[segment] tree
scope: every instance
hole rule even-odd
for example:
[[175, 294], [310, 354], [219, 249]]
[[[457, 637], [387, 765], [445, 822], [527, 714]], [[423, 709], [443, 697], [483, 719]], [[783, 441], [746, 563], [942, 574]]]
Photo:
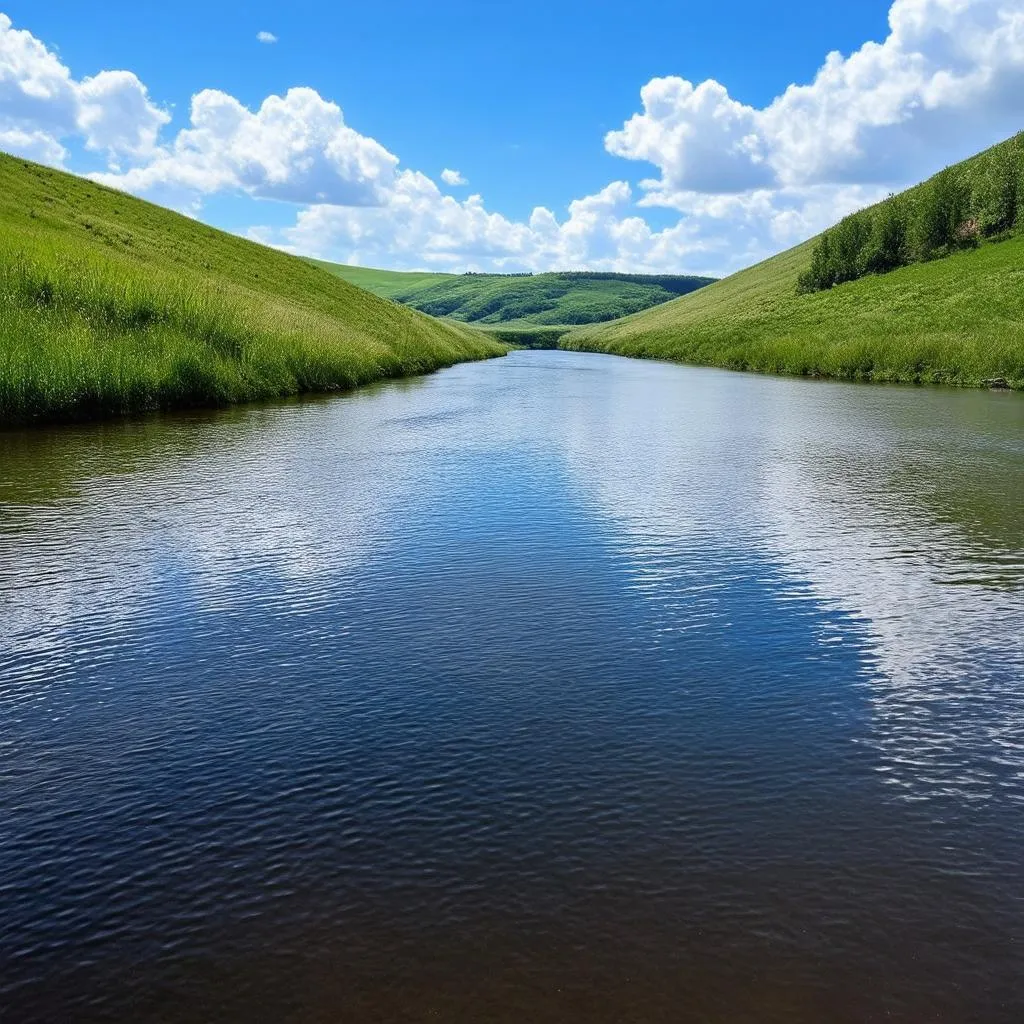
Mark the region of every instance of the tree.
[[841, 283], [853, 280], [861, 276], [861, 254], [870, 236], [872, 228], [872, 211], [868, 209], [845, 217], [833, 230], [832, 255], [833, 253], [834, 283]]
[[1018, 208], [1021, 197], [1021, 178], [1019, 149], [1014, 140], [999, 147], [993, 154], [978, 184], [976, 198], [979, 227], [984, 235], [993, 235], [1012, 229], [1018, 218]]
[[920, 191], [912, 221], [913, 249], [915, 258], [924, 260], [931, 259], [943, 249], [950, 249], [965, 242], [966, 238], [961, 231], [965, 224], [969, 208], [969, 194], [965, 184], [952, 168], [947, 168], [920, 187]]
[[830, 289], [835, 282], [834, 278], [832, 244], [832, 230], [823, 232], [813, 250], [810, 268], [801, 275], [798, 280], [798, 292], [805, 293]]
[[906, 197], [891, 195], [875, 209], [870, 234], [861, 255], [861, 272], [878, 274], [885, 273], [911, 262], [909, 239], [909, 212]]
[[848, 216], [835, 226], [822, 234], [814, 248], [810, 268], [798, 278], [798, 291], [802, 293], [829, 289], [838, 284], [854, 280], [862, 275], [861, 262], [861, 253], [871, 233], [873, 212], [869, 209]]

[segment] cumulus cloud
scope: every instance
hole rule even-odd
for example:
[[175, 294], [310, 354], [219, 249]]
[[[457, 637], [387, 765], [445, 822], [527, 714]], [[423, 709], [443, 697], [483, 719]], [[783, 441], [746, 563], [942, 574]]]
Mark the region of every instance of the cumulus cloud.
[[67, 156], [61, 140], [74, 136], [80, 137], [88, 148], [106, 153], [112, 160], [123, 157], [145, 158], [153, 152], [158, 134], [171, 117], [150, 100], [146, 87], [129, 71], [105, 71], [79, 82], [49, 49], [27, 31], [14, 28], [9, 17], [0, 12], [0, 141], [5, 149], [59, 166]]
[[[375, 210], [316, 205], [300, 212], [294, 227], [274, 236], [265, 236], [292, 250], [324, 255], [339, 254], [354, 262], [391, 265], [456, 266], [513, 270], [599, 266], [611, 269], [620, 262], [616, 239], [626, 231], [620, 212], [631, 196], [628, 184], [615, 181], [599, 193], [571, 203], [568, 218], [560, 224], [551, 211], [539, 206], [526, 224], [487, 210], [479, 194], [461, 201], [443, 194], [429, 178], [417, 172], [401, 172], [386, 203]], [[643, 221], [635, 217], [631, 228], [647, 229]]]
[[340, 107], [323, 99], [314, 89], [302, 87], [266, 99], [254, 113], [233, 97], [219, 90], [204, 90], [192, 97], [190, 127], [179, 132], [172, 145], [159, 151], [151, 161], [122, 173], [98, 175], [100, 181], [137, 193], [193, 191], [202, 195], [232, 189], [258, 197], [301, 203], [328, 203], [343, 206], [379, 205], [393, 184], [398, 159], [377, 142], [346, 125]]
[[710, 79], [697, 85], [678, 77], [654, 78], [641, 89], [642, 110], [605, 138], [606, 149], [615, 155], [656, 165], [661, 178], [644, 183], [654, 201], [677, 207], [687, 193], [741, 193], [763, 188], [790, 188], [824, 184], [907, 183], [1021, 128], [1024, 109], [1024, 9], [1018, 0], [895, 0], [889, 12], [889, 34], [882, 43], [868, 42], [848, 57], [832, 52], [809, 85], [793, 84], [763, 109], [736, 102], [722, 84]]
[[271, 45], [278, 42], [278, 37], [271, 32], [263, 30], [263, 31], [258, 32], [256, 37], [259, 42], [263, 44]]
[[26, 130], [14, 127], [0, 128], [0, 150], [18, 155], [40, 163], [61, 167], [67, 156], [67, 151], [53, 135], [41, 130]]
[[149, 101], [147, 89], [134, 74], [126, 71], [105, 71], [84, 80], [75, 87], [79, 103], [77, 125], [89, 148], [113, 154], [144, 158], [155, 152], [159, 132], [170, 120], [170, 115]]
[[[187, 127], [162, 140], [169, 115], [151, 101], [143, 84], [129, 71], [105, 71], [79, 81], [44, 44], [0, 14], [0, 146], [55, 164], [66, 160], [69, 137], [107, 155], [111, 166], [97, 178], [112, 185], [195, 212], [205, 195], [226, 191], [297, 204], [296, 219], [289, 228], [252, 228], [249, 235], [290, 250], [356, 263], [407, 268], [502, 270], [576, 268], [726, 273], [810, 236], [848, 212], [1024, 127], [1024, 6], [1020, 0], [894, 0], [885, 39], [867, 43], [848, 56], [829, 54], [810, 83], [793, 84], [762, 108], [741, 103], [719, 82], [659, 76], [641, 88], [641, 109], [604, 140], [608, 153], [652, 166], [658, 173], [635, 186], [619, 180], [557, 212], [539, 205], [525, 222], [489, 210], [479, 194], [456, 199], [423, 173], [405, 167], [383, 144], [349, 126], [340, 107], [310, 88], [294, 88], [250, 108], [226, 93], [208, 88], [193, 95]], [[643, 215], [655, 205], [676, 211], [675, 223], [656, 231]], [[459, 171], [445, 167], [439, 181], [450, 188], [469, 184]]]
[[[571, 269], [666, 272], [680, 269], [681, 255], [690, 271], [704, 273], [741, 266], [772, 251], [769, 232], [763, 231], [741, 241], [714, 230], [715, 213], [703, 211], [657, 233], [632, 208], [632, 188], [624, 181], [613, 182], [597, 193], [573, 201], [562, 218], [546, 207], [537, 207], [524, 223], [487, 210], [479, 194], [460, 200], [444, 195], [428, 177], [415, 172], [401, 172], [385, 205], [358, 209], [320, 204], [301, 209], [293, 226], [285, 229], [257, 228], [250, 237], [291, 251], [357, 264], [415, 269], [489, 270], [504, 271]], [[752, 223], [757, 219], [752, 210], [747, 217]]]

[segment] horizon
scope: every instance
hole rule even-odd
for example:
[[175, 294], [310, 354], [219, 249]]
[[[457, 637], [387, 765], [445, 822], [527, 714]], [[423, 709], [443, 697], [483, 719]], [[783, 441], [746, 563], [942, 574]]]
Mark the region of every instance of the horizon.
[[[771, 13], [741, 1], [712, 12], [656, 2], [644, 23], [624, 25], [614, 10], [557, 4], [543, 41], [531, 32], [530, 4], [520, 6], [522, 24], [503, 5], [482, 11], [460, 3], [428, 16], [406, 3], [386, 12], [336, 12], [319, 3], [284, 12], [267, 3], [209, 11], [188, 1], [163, 23], [119, 0], [96, 12], [56, 3], [42, 11], [22, 2], [0, 3], [0, 149], [81, 175], [182, 212], [216, 227], [302, 256], [372, 269], [440, 273], [533, 273], [582, 271], [724, 277], [810, 238], [845, 215], [1014, 134], [1024, 123], [1024, 7], [1013, 0], [882, 0], [827, 14], [802, 2]], [[509, 46], [539, 55], [531, 82], [485, 83], [476, 67], [499, 30]], [[435, 49], [448, 39], [467, 66], [438, 69]], [[581, 42], [547, 63], [545, 49], [574, 30]], [[347, 45], [344, 63], [335, 59], [339, 38]]]

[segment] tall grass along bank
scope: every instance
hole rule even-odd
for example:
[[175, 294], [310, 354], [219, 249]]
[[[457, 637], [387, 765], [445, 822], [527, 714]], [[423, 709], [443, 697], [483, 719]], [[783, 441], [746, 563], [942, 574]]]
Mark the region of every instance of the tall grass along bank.
[[[858, 380], [974, 386], [995, 385], [1024, 389], [1024, 235], [1000, 231], [988, 238], [980, 229], [972, 244], [949, 245], [931, 254], [943, 256], [861, 275], [821, 290], [797, 285], [811, 269], [821, 241], [819, 237], [690, 295], [613, 323], [574, 330], [559, 340], [562, 347], [757, 371]], [[958, 165], [947, 172], [959, 181], [989, 165], [990, 150], [973, 167]]]
[[387, 378], [427, 372], [462, 360], [501, 355], [506, 349], [500, 342], [461, 324], [437, 320], [364, 291], [305, 261], [208, 227], [186, 217], [77, 177], [0, 154], [0, 424], [118, 415], [190, 405], [212, 405], [351, 387]]

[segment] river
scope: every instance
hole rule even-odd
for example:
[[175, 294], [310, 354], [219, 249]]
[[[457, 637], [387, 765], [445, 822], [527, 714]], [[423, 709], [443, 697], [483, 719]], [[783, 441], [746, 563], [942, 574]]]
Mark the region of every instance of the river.
[[1020, 1021], [1024, 1007], [1024, 395], [788, 380], [583, 354], [534, 351], [324, 399], [0, 435], [0, 1017], [14, 1021], [908, 1021]]

